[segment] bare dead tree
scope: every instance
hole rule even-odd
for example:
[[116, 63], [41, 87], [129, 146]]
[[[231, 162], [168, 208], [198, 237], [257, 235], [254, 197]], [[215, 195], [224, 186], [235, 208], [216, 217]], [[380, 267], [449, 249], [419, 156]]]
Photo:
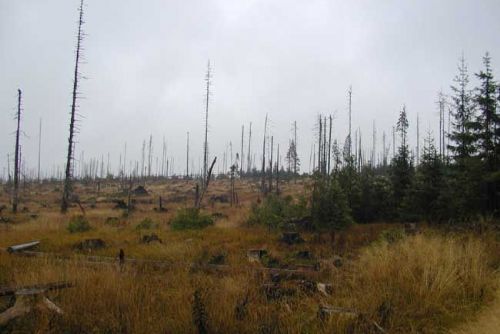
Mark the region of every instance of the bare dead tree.
[[161, 165], [161, 169], [160, 173], [161, 177], [164, 177], [165, 175], [165, 155], [166, 149], [165, 138], [163, 135], [162, 146], [162, 154]]
[[320, 172], [321, 174], [322, 168], [322, 145], [322, 132], [323, 128], [322, 123], [322, 117], [323, 116], [319, 115], [319, 125], [318, 144], [318, 172]]
[[266, 144], [267, 126], [268, 116], [266, 113], [264, 128], [263, 146], [262, 155], [262, 160], [261, 179], [261, 192], [265, 194], [265, 154]]
[[[297, 146], [298, 148], [297, 139], [297, 123], [298, 122], [294, 121], [293, 132], [294, 130], [294, 142], [295, 152], [297, 152]], [[297, 169], [298, 159], [296, 156], [293, 162], [294, 164], [294, 174], [296, 177], [297, 173]]]
[[392, 126], [392, 137], [393, 141], [392, 139], [393, 153], [393, 159], [396, 155], [396, 137], [395, 128], [396, 127]]
[[42, 124], [42, 120], [40, 117], [39, 123], [39, 127], [38, 144], [38, 162], [37, 175], [37, 179], [38, 183], [40, 182], [40, 178], [41, 162], [41, 142]]
[[377, 136], [376, 125], [375, 120], [373, 120], [372, 137], [372, 146], [371, 163], [374, 168], [376, 164], [376, 140], [377, 142], [376, 137]]
[[329, 130], [328, 149], [328, 155], [327, 160], [328, 158], [327, 170], [328, 168], [327, 173], [330, 174], [331, 168], [331, 153], [332, 135], [332, 115], [329, 115]]
[[186, 159], [186, 178], [189, 178], [189, 130], [187, 133], [187, 138]]
[[211, 76], [211, 72], [210, 61], [208, 61], [206, 74], [205, 78], [206, 84], [206, 94], [205, 117], [205, 127], [204, 150], [203, 173], [203, 184], [207, 184], [208, 153], [208, 122], [209, 100], [210, 92]]
[[147, 177], [149, 178], [151, 177], [152, 161], [152, 135], [150, 135], [148, 150], [148, 168]]
[[351, 120], [352, 114], [352, 86], [350, 86], [349, 89], [348, 94], [349, 102], [348, 106], [349, 116], [349, 132], [348, 141], [349, 139], [348, 148], [348, 154], [350, 160], [351, 154], [352, 140], [352, 131], [351, 133], [352, 127], [352, 118]]
[[416, 162], [418, 166], [420, 162], [420, 146], [419, 123], [419, 115], [417, 112], [417, 121], [416, 132], [417, 138], [416, 151]]
[[10, 161], [10, 154], [7, 154], [7, 165], [8, 181], [9, 185], [11, 183], [12, 175], [11, 177]]
[[243, 170], [244, 154], [244, 125], [242, 125], [241, 140], [240, 160], [240, 176], [244, 175], [243, 174]]
[[73, 83], [72, 101], [71, 110], [68, 144], [68, 151], [66, 163], [65, 176], [63, 195], [61, 206], [61, 212], [66, 212], [68, 208], [70, 195], [72, 188], [72, 176], [73, 168], [72, 164], [74, 151], [74, 140], [76, 116], [76, 103], [78, 92], [78, 84], [80, 76], [79, 72], [79, 68], [81, 53], [81, 43], [83, 39], [83, 35], [82, 26], [84, 22], [83, 19], [83, 10], [84, 0], [80, 1], [79, 11], [78, 30], [77, 39], [75, 63]]
[[327, 160], [326, 162], [327, 154], [327, 150], [328, 148], [326, 138], [326, 116], [325, 116], [323, 120], [323, 174], [326, 175], [327, 173], [327, 169], [326, 171], [327, 165]]
[[386, 135], [385, 131], [383, 131], [382, 142], [383, 149], [382, 156], [382, 165], [385, 167], [387, 164], [387, 153], [388, 153], [386, 149]]
[[268, 191], [271, 192], [272, 192], [273, 174], [273, 152], [274, 148], [273, 141], [273, 136], [271, 136], [271, 142], [270, 153], [269, 178], [269, 184]]
[[123, 167], [123, 176], [124, 178], [127, 174], [126, 171], [127, 161], [126, 156], [127, 158], [127, 142], [125, 142], [124, 146], [124, 150]]
[[277, 146], [277, 152], [276, 169], [276, 193], [278, 196], [280, 192], [279, 185], [279, 166], [280, 158], [279, 143]]
[[17, 212], [18, 200], [19, 175], [20, 169], [20, 165], [19, 167], [20, 161], [20, 135], [21, 113], [21, 109], [22, 93], [20, 89], [18, 89], [18, 103], [16, 116], [17, 122], [16, 138], [15, 149], [14, 174], [14, 188], [13, 193], [12, 210], [15, 214]]
[[247, 162], [247, 173], [250, 173], [251, 171], [251, 145], [252, 127], [252, 122], [250, 122], [248, 140], [248, 145]]
[[141, 178], [144, 178], [145, 166], [145, 155], [146, 143], [144, 139], [143, 141], [142, 148], [142, 152], [141, 169]]

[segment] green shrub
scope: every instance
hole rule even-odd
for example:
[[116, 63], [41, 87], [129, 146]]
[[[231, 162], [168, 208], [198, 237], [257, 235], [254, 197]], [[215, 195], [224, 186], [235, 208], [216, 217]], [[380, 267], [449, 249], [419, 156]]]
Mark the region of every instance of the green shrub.
[[171, 221], [171, 225], [172, 229], [176, 230], [197, 229], [201, 229], [214, 224], [213, 218], [209, 215], [201, 213], [199, 209], [193, 208], [185, 208], [177, 211], [176, 215]]
[[263, 224], [274, 228], [279, 227], [284, 223], [291, 220], [302, 218], [308, 214], [307, 207], [307, 203], [304, 198], [300, 198], [297, 202], [291, 196], [281, 197], [270, 193], [261, 204], [254, 204], [251, 209], [250, 215], [248, 219], [248, 224]]
[[157, 224], [153, 222], [153, 221], [150, 217], [144, 219], [136, 226], [136, 230], [147, 229], [152, 229], [157, 227]]
[[74, 233], [83, 232], [90, 230], [91, 228], [89, 223], [85, 216], [81, 215], [77, 215], [72, 217], [69, 222], [67, 228], [70, 233]]

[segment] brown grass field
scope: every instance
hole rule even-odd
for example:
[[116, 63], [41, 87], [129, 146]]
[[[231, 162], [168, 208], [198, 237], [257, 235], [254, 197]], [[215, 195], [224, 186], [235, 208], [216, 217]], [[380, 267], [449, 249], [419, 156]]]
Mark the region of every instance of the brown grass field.
[[[74, 287], [48, 292], [47, 296], [65, 312], [61, 315], [36, 309], [4, 326], [2, 332], [29, 333], [197, 333], [193, 318], [193, 297], [196, 290], [200, 292], [208, 333], [383, 333], [439, 333], [451, 331], [455, 333], [497, 333], [500, 325], [497, 267], [500, 262], [500, 249], [496, 232], [449, 232], [422, 226], [419, 232], [389, 243], [380, 238], [382, 231], [401, 229], [402, 225], [382, 223], [352, 226], [332, 239], [330, 234], [301, 232], [304, 243], [289, 246], [279, 241], [281, 233], [261, 226], [248, 226], [247, 219], [252, 204], [259, 200], [258, 181], [237, 180], [237, 188], [240, 204], [232, 207], [227, 203], [209, 204], [210, 195], [229, 193], [229, 180], [219, 180], [210, 185], [203, 210], [210, 214], [219, 213], [215, 225], [201, 230], [173, 231], [168, 224], [178, 208], [192, 206], [194, 199], [194, 181], [171, 180], [145, 182], [150, 195], [134, 197], [136, 209], [127, 216], [122, 209], [114, 209], [114, 199], [127, 199], [118, 182], [104, 182], [98, 187], [94, 184], [76, 186], [92, 229], [81, 233], [69, 233], [67, 227], [69, 219], [81, 211], [76, 205], [65, 216], [59, 213], [60, 183], [28, 184], [21, 191], [21, 212], [14, 216], [7, 207], [0, 215], [11, 221], [0, 225], [0, 248], [33, 240], [41, 240], [38, 251], [50, 254], [30, 257], [0, 252], [0, 285], [14, 287], [68, 280]], [[246, 254], [248, 249], [266, 249], [283, 270], [277, 275], [260, 263], [250, 263]], [[76, 243], [89, 238], [101, 238], [107, 245], [102, 249], [82, 252], [73, 248]], [[283, 194], [307, 195], [307, 186], [300, 180], [282, 184]], [[88, 255], [116, 258], [121, 248], [127, 258], [162, 262], [126, 261], [123, 267], [111, 259], [89, 261]], [[319, 309], [324, 305], [349, 310], [319, 317]], [[141, 237], [155, 232], [163, 242], [141, 243]], [[150, 218], [158, 226], [140, 230], [135, 227], [145, 218]], [[13, 305], [13, 298], [1, 297], [0, 312]], [[317, 282], [332, 284], [327, 294], [316, 291]], [[2, 189], [0, 204], [9, 205], [8, 189]], [[223, 265], [208, 266], [216, 256], [223, 258]], [[302, 259], [294, 255], [301, 251], [308, 251], [312, 258]], [[157, 211], [159, 195], [167, 212]], [[338, 257], [342, 257], [342, 266], [333, 265]], [[116, 217], [111, 225], [107, 217]]]

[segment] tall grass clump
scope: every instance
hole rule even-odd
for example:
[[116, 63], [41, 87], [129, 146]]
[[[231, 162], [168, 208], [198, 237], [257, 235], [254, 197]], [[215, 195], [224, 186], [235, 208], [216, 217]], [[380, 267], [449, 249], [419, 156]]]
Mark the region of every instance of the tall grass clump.
[[209, 215], [201, 213], [199, 209], [193, 208], [186, 208], [178, 210], [175, 216], [171, 221], [171, 226], [173, 230], [201, 229], [214, 224], [213, 218]]
[[141, 221], [136, 227], [136, 230], [151, 229], [153, 229], [157, 227], [157, 225], [151, 218], [147, 217], [142, 220]]
[[76, 215], [78, 216], [73, 216], [70, 220], [68, 224], [67, 229], [70, 233], [76, 233], [89, 231], [91, 228], [89, 223], [86, 217], [82, 215]]
[[495, 277], [494, 270], [488, 264], [490, 260], [485, 247], [478, 239], [471, 237], [457, 237], [434, 235], [418, 235], [413, 237], [408, 237], [393, 243], [378, 243], [362, 252], [359, 259], [355, 264], [350, 297], [358, 309], [366, 314], [391, 332], [434, 332], [439, 331], [462, 319], [464, 315], [474, 311], [488, 298], [492, 295]]

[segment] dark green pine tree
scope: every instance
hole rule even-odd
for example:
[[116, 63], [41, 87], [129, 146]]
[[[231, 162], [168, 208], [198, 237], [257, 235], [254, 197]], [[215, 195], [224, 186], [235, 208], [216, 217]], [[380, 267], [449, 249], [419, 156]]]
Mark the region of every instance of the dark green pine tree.
[[480, 80], [480, 85], [476, 90], [475, 100], [479, 110], [478, 118], [479, 128], [478, 139], [479, 137], [479, 154], [485, 162], [490, 163], [494, 157], [495, 135], [496, 130], [499, 121], [496, 108], [497, 106], [497, 98], [495, 95], [497, 91], [497, 84], [494, 79], [491, 67], [491, 58], [487, 52], [483, 58], [484, 69], [475, 75]]
[[458, 73], [454, 79], [454, 85], [451, 86], [452, 94], [451, 98], [452, 102], [452, 109], [451, 113], [453, 118], [452, 125], [452, 130], [448, 138], [452, 141], [448, 146], [449, 150], [451, 151], [456, 162], [460, 164], [464, 163], [463, 160], [472, 157], [476, 152], [476, 148], [475, 144], [476, 140], [475, 131], [477, 124], [475, 121], [474, 109], [472, 93], [468, 86], [469, 84], [469, 79], [467, 65], [462, 54], [458, 67]]
[[314, 226], [320, 230], [340, 230], [352, 223], [351, 211], [348, 204], [347, 199], [335, 175], [326, 176], [316, 173], [314, 177], [314, 181], [311, 202], [311, 214]]
[[439, 221], [442, 217], [439, 216], [440, 208], [440, 193], [444, 185], [444, 164], [434, 144], [434, 140], [429, 133], [427, 138], [426, 138], [422, 157], [416, 172], [413, 196], [417, 214], [429, 222]]
[[478, 136], [479, 142], [478, 144], [479, 156], [484, 165], [484, 183], [483, 187], [487, 200], [485, 209], [490, 212], [499, 209], [499, 197], [497, 193], [497, 186], [499, 182], [499, 175], [498, 171], [500, 167], [497, 151], [498, 142], [499, 138], [497, 134], [500, 121], [497, 111], [497, 90], [498, 84], [495, 82], [491, 65], [491, 58], [487, 52], [483, 58], [484, 69], [475, 75], [479, 79], [480, 85], [476, 90], [475, 101], [479, 110], [477, 119], [479, 126]]
[[397, 126], [397, 130], [399, 133], [401, 140], [401, 144], [396, 155], [393, 159], [391, 165], [391, 180], [393, 188], [393, 192], [395, 209], [399, 211], [399, 216], [403, 218], [405, 209], [403, 208], [404, 200], [407, 195], [412, 182], [413, 170], [412, 162], [410, 158], [408, 145], [407, 144], [407, 133], [409, 125], [405, 106], [403, 106], [398, 119]]

